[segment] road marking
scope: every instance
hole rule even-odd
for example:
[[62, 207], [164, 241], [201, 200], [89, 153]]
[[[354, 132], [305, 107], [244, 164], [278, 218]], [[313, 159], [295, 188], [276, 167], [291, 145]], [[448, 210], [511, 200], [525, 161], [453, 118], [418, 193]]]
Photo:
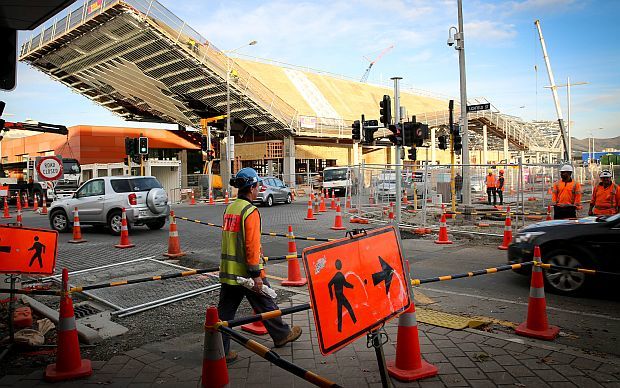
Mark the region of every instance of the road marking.
[[[495, 301], [504, 303], [508, 303], [518, 305], [527, 306], [527, 303], [519, 302], [498, 298], [488, 297], [482, 296], [444, 290], [440, 290], [432, 288], [423, 288], [427, 291], [431, 291], [434, 292], [447, 294], [465, 296], [478, 299]], [[547, 305], [547, 309], [556, 311], [566, 313], [605, 319], [615, 321], [620, 321], [620, 317], [611, 317], [606, 315], [591, 313], [587, 313], [573, 310], [569, 310], [553, 307]]]

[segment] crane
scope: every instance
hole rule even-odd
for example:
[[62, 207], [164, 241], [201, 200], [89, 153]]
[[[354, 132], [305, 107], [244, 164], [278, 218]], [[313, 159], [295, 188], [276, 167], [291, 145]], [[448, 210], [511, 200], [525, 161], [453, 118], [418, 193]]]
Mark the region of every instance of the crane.
[[368, 57], [363, 57], [370, 62], [369, 65], [361, 79], [360, 82], [366, 83], [371, 69], [375, 63], [381, 59], [384, 55], [392, 49], [394, 48], [394, 45], [389, 45], [391, 46], [384, 48], [381, 52], [375, 59], [371, 61]]

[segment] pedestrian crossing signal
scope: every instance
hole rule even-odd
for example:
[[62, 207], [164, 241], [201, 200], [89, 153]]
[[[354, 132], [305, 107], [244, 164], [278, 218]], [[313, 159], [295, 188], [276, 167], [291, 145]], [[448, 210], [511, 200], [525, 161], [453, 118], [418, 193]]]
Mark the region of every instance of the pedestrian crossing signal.
[[138, 152], [141, 156], [142, 155], [148, 154], [148, 138], [146, 137], [139, 137], [139, 148]]
[[438, 148], [442, 150], [446, 150], [447, 148], [447, 137], [444, 135], [442, 135], [438, 137], [438, 143], [439, 141]]

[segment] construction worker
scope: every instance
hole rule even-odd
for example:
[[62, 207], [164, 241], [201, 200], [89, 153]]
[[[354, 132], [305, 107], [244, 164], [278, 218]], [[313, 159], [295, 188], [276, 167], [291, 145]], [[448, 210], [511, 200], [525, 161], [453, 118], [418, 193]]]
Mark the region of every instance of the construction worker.
[[[232, 186], [238, 189], [238, 198], [227, 206], [224, 216], [222, 232], [220, 271], [219, 275], [221, 286], [218, 307], [219, 318], [224, 321], [234, 319], [237, 309], [245, 296], [256, 313], [263, 313], [279, 309], [275, 301], [270, 297], [262, 292], [263, 284], [270, 286], [265, 273], [260, 241], [261, 231], [261, 218], [258, 210], [252, 203], [257, 197], [261, 180], [255, 170], [251, 168], [243, 168], [229, 181]], [[281, 347], [299, 338], [302, 331], [298, 325], [291, 328], [279, 317], [266, 320], [263, 322], [274, 343], [275, 347]], [[227, 362], [233, 361], [238, 357], [237, 352], [230, 350], [230, 336], [223, 334], [223, 343]], [[237, 277], [252, 278], [255, 286], [250, 290], [237, 282]]]
[[491, 196], [493, 196], [493, 205], [496, 205], [497, 201], [496, 190], [496, 178], [494, 174], [493, 175], [493, 170], [489, 169], [488, 174], [486, 178], [486, 184], [488, 199], [488, 205], [491, 205]]
[[562, 166], [560, 170], [561, 180], [555, 183], [553, 187], [552, 197], [552, 201], [554, 205], [554, 219], [559, 219], [576, 218], [576, 210], [581, 208], [581, 200], [582, 196], [581, 191], [581, 185], [572, 179], [573, 167], [567, 164]]
[[617, 185], [611, 181], [612, 175], [609, 170], [604, 170], [599, 174], [600, 182], [594, 189], [590, 203], [588, 215], [613, 215], [620, 212], [620, 191]]
[[502, 168], [499, 172], [499, 178], [497, 179], [496, 186], [496, 191], [500, 201], [500, 205], [503, 205], [503, 193], [505, 184], [504, 171]]

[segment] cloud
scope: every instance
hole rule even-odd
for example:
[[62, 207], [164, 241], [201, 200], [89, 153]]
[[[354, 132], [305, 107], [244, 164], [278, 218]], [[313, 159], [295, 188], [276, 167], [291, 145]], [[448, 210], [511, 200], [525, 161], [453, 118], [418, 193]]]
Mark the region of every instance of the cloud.
[[466, 45], [469, 38], [479, 43], [494, 44], [504, 45], [516, 37], [517, 33], [513, 24], [508, 24], [501, 22], [486, 20], [481, 20], [465, 23], [464, 28], [466, 40]]
[[514, 12], [526, 12], [550, 10], [558, 11], [574, 9], [575, 6], [583, 5], [583, 3], [588, 1], [566, 0], [527, 0], [523, 1], [515, 1], [508, 4], [509, 8]]

